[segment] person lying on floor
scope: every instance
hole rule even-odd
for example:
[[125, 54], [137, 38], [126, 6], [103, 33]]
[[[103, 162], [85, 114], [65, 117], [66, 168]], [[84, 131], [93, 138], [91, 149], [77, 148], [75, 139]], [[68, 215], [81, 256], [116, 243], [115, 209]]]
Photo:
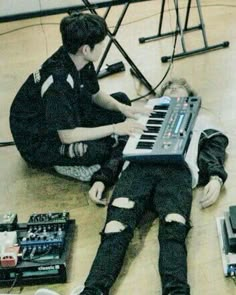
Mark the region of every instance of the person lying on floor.
[[[115, 187], [108, 205], [106, 221], [101, 234], [101, 242], [83, 289], [76, 289], [70, 294], [93, 295], [108, 295], [121, 270], [127, 248], [132, 238], [135, 229], [145, 212], [147, 208], [153, 208], [160, 220], [158, 237], [160, 246], [159, 259], [159, 271], [161, 279], [163, 295], [177, 294], [190, 295], [190, 287], [187, 276], [187, 252], [185, 241], [191, 227], [190, 220], [192, 201], [192, 189], [198, 185], [204, 185], [205, 187], [202, 199], [200, 201], [203, 209], [215, 203], [219, 196], [221, 188], [228, 177], [224, 167], [228, 139], [219, 126], [207, 117], [201, 110], [194, 127], [193, 134], [185, 162], [181, 163], [146, 163], [130, 162], [122, 173]], [[175, 79], [164, 84], [161, 91], [161, 96], [178, 97], [183, 97], [196, 95], [184, 79]], [[101, 199], [106, 185], [99, 181], [95, 181], [90, 191], [90, 196], [93, 201], [99, 204], [104, 204], [104, 200]], [[35, 295], [41, 295], [58, 294], [53, 291], [45, 289], [39, 289]]]

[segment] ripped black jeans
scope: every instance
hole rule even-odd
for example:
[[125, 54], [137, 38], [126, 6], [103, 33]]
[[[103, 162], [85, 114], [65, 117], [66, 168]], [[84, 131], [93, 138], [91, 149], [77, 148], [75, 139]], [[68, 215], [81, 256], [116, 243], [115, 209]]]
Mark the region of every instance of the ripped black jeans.
[[[191, 175], [185, 164], [145, 164], [131, 163], [123, 173], [117, 184], [112, 196], [108, 211], [104, 229], [101, 235], [101, 242], [89, 274], [85, 283], [85, 290], [80, 294], [108, 294], [121, 269], [126, 251], [133, 236], [133, 232], [143, 215], [146, 208], [151, 206], [160, 218], [159, 235], [158, 235], [160, 247], [159, 262], [159, 268], [162, 284], [162, 291], [163, 295], [185, 295], [190, 294], [190, 288], [187, 281], [187, 253], [185, 243], [185, 239], [190, 228], [189, 222], [192, 200]], [[176, 213], [184, 217], [186, 224], [178, 222], [166, 222], [165, 217], [171, 213]], [[120, 230], [108, 230], [113, 221], [117, 222], [121, 226]], [[125, 198], [126, 202], [119, 205], [120, 198]]]

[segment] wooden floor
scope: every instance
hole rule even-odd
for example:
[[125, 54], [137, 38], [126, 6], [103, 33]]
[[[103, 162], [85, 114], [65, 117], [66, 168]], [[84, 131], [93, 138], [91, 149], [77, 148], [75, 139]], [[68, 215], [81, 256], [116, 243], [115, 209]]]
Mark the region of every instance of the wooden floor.
[[[186, 77], [202, 97], [204, 107], [217, 116], [221, 121], [230, 140], [226, 165], [229, 176], [218, 202], [208, 209], [201, 210], [199, 205], [202, 189], [195, 190], [192, 211], [192, 219], [193, 227], [187, 239], [188, 253], [189, 281], [193, 295], [221, 295], [236, 294], [236, 286], [231, 279], [224, 277], [216, 227], [216, 217], [223, 215], [230, 205], [236, 205], [236, 133], [235, 129], [236, 113], [236, 77], [235, 73], [236, 63], [236, 5], [235, 0], [202, 0], [202, 8], [209, 46], [230, 40], [229, 48], [182, 59], [174, 62], [168, 77]], [[76, 220], [78, 230], [76, 234], [70, 259], [68, 283], [49, 285], [45, 279], [45, 286], [58, 291], [63, 295], [68, 295], [72, 288], [83, 283], [88, 273], [100, 239], [99, 232], [103, 226], [106, 209], [97, 207], [88, 201], [88, 184], [62, 178], [61, 177], [27, 167], [14, 146], [0, 148], [0, 213], [15, 212], [21, 222], [26, 222], [33, 212], [48, 212], [68, 210], [72, 219]], [[12, 140], [8, 120], [10, 105], [17, 91], [30, 72], [35, 71], [45, 59], [53, 53], [60, 44], [58, 25], [63, 15], [24, 20], [0, 24], [0, 66], [0, 141]], [[144, 1], [131, 5], [120, 29], [117, 38], [129, 55], [152, 85], [157, 85], [167, 70], [168, 64], [162, 64], [161, 56], [172, 55], [173, 37], [140, 45], [138, 41], [138, 37], [156, 35], [158, 26], [161, 1]], [[138, 229], [127, 253], [126, 262], [118, 279], [110, 294], [117, 295], [148, 295], [161, 294], [160, 280], [157, 267], [158, 247], [157, 237], [158, 221], [148, 219]], [[132, 99], [148, 91], [137, 80], [130, 75], [129, 66], [116, 49], [112, 48], [105, 63], [110, 63], [121, 60], [125, 63], [126, 71], [100, 80], [101, 87], [108, 92], [125, 91]], [[186, 33], [186, 46], [189, 51], [203, 46], [203, 39], [200, 31]], [[175, 30], [175, 18], [172, 1], [168, 0], [166, 8], [171, 10], [165, 13], [163, 31]], [[114, 7], [112, 11], [112, 16], [107, 19], [110, 27], [114, 26], [121, 7]], [[192, 8], [190, 18], [190, 25], [197, 25], [199, 21], [196, 8]], [[22, 294], [31, 295], [39, 286], [24, 286]], [[186, 1], [179, 1], [180, 15], [183, 16]], [[179, 39], [176, 52], [182, 52]], [[0, 293], [7, 293], [8, 288], [3, 288]], [[20, 288], [15, 288], [13, 293], [17, 293]]]

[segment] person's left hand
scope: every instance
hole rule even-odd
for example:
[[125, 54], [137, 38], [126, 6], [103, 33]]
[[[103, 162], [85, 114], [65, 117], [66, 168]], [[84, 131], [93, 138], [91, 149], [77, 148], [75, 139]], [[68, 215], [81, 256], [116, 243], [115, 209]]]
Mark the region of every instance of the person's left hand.
[[203, 196], [200, 201], [200, 204], [203, 209], [208, 207], [215, 203], [217, 200], [220, 194], [221, 187], [221, 183], [216, 179], [211, 179], [205, 187], [204, 186]]
[[137, 115], [139, 114], [143, 114], [150, 115], [153, 111], [153, 110], [144, 106], [143, 107], [139, 106], [130, 106], [123, 104], [120, 107], [120, 112], [121, 112], [128, 118], [130, 118], [137, 119]]
[[107, 200], [103, 198], [103, 193], [105, 189], [105, 187], [104, 183], [100, 181], [99, 181], [94, 182], [94, 183], [89, 191], [89, 198], [96, 204], [104, 206], [107, 204]]

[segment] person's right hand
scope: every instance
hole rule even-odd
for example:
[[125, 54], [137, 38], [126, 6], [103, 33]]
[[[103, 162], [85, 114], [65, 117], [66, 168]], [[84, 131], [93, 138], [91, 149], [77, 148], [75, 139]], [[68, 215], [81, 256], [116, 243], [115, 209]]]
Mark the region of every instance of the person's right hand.
[[104, 183], [100, 181], [99, 181], [94, 182], [94, 183], [89, 191], [89, 198], [96, 204], [105, 206], [107, 204], [107, 200], [103, 198], [103, 193], [105, 189], [105, 187]]
[[214, 204], [220, 196], [221, 184], [218, 180], [214, 179], [210, 179], [210, 180], [206, 186], [204, 188], [203, 196], [200, 201], [201, 206], [203, 209], [208, 207]]
[[145, 130], [147, 130], [147, 128], [143, 125], [139, 123], [136, 120], [128, 119], [123, 122], [115, 124], [114, 125], [114, 133], [118, 135], [129, 135], [140, 134]]
[[124, 104], [120, 104], [119, 107], [120, 112], [121, 112], [128, 118], [130, 118], [137, 119], [137, 115], [140, 114], [146, 115], [149, 116], [153, 111], [152, 109], [145, 106], [129, 106]]

